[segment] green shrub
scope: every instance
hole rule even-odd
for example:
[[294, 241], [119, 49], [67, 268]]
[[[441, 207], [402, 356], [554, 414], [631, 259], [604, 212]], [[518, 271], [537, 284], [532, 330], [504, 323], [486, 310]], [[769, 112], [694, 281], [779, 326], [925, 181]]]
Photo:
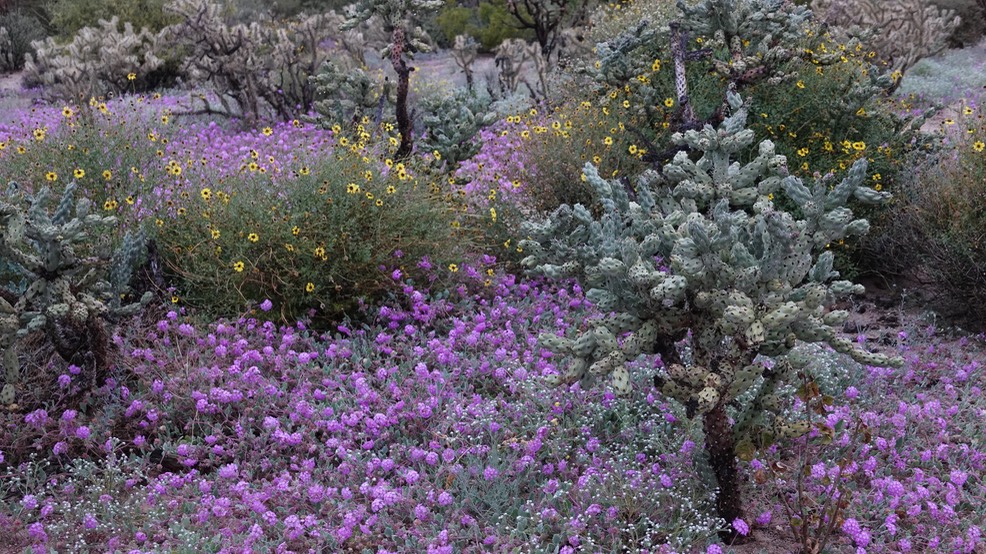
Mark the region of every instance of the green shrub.
[[85, 27], [98, 27], [100, 20], [107, 20], [117, 15], [121, 22], [130, 22], [138, 32], [145, 27], [152, 33], [156, 33], [168, 25], [176, 22], [176, 18], [165, 13], [163, 9], [166, 0], [55, 0], [51, 5], [51, 22], [59, 37], [68, 41], [80, 30]]
[[360, 302], [380, 300], [390, 289], [394, 279], [380, 268], [401, 264], [405, 275], [420, 278], [423, 272], [415, 263], [427, 256], [437, 268], [459, 261], [464, 242], [450, 223], [446, 205], [435, 199], [432, 188], [409, 174], [410, 170], [397, 163], [385, 173], [376, 165], [364, 162], [363, 152], [340, 148], [296, 170], [295, 177], [272, 186], [271, 177], [244, 167], [237, 179], [202, 188], [158, 213], [157, 239], [168, 273], [174, 278], [184, 302], [218, 316], [236, 316], [248, 304], [272, 300], [276, 316], [290, 322], [304, 316], [309, 309], [317, 309], [316, 321], [338, 320], [344, 314], [355, 315]]
[[835, 31], [850, 30], [855, 27], [864, 29], [864, 41], [891, 70], [903, 74], [920, 59], [938, 54], [947, 47], [947, 42], [962, 22], [954, 11], [940, 8], [928, 0], [812, 0], [810, 6], [817, 19], [833, 27]]
[[56, 129], [34, 128], [34, 137], [28, 141], [1, 143], [0, 182], [15, 180], [29, 191], [39, 190], [43, 186], [60, 187], [72, 180], [77, 183], [78, 194], [90, 200], [100, 209], [123, 220], [131, 220], [149, 184], [166, 175], [157, 153], [160, 146], [161, 131], [150, 135], [152, 128], [166, 126], [135, 123], [134, 111], [154, 109], [154, 100], [133, 96], [128, 103], [115, 104], [112, 110], [101, 102], [83, 111], [66, 105], [62, 114], [70, 114]]
[[986, 127], [983, 123], [984, 111], [981, 107], [976, 116], [972, 109], [967, 108], [953, 128], [955, 141], [952, 147], [927, 160], [901, 182], [895, 203], [883, 217], [875, 222], [875, 233], [862, 244], [861, 250], [874, 269], [888, 276], [903, 277], [926, 284], [920, 292], [927, 293], [930, 305], [981, 329], [986, 327], [986, 209]]
[[534, 184], [526, 189], [538, 212], [548, 213], [562, 204], [582, 203], [587, 206], [595, 205], [594, 192], [582, 176], [582, 168], [587, 161], [593, 163], [606, 178], [623, 178], [637, 173], [646, 166], [642, 159], [646, 149], [630, 129], [646, 124], [622, 104], [626, 97], [625, 91], [615, 89], [601, 99], [574, 101], [562, 106], [548, 117], [514, 116], [516, 122], [509, 132], [519, 136], [531, 162], [519, 178], [524, 182]]
[[457, 35], [470, 35], [477, 41], [484, 52], [492, 52], [504, 40], [515, 38], [532, 39], [532, 33], [527, 30], [518, 29], [515, 21], [501, 2], [482, 2], [476, 7], [468, 7], [455, 5], [454, 0], [450, 1], [439, 13], [436, 18], [436, 23], [447, 45], [452, 43]]
[[0, 15], [0, 53], [0, 72], [17, 71], [24, 65], [25, 54], [32, 52], [31, 43], [45, 38], [46, 34], [42, 22], [34, 16], [30, 15], [24, 10], [14, 10], [5, 14]]

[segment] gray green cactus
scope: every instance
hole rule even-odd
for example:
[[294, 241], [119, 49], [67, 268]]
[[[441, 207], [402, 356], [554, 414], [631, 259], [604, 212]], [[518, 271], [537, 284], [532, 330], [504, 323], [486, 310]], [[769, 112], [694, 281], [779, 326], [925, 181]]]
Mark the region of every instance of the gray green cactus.
[[494, 122], [498, 117], [496, 113], [490, 109], [490, 100], [482, 98], [476, 94], [460, 88], [450, 94], [421, 100], [422, 122], [426, 131], [419, 147], [427, 152], [438, 151], [443, 159], [447, 161], [450, 167], [455, 167], [460, 161], [470, 158], [479, 151], [480, 145], [475, 138], [479, 131]]
[[[628, 394], [626, 363], [645, 353], [659, 352], [665, 365], [654, 381], [663, 394], [683, 404], [689, 416], [702, 415], [706, 424], [707, 442], [722, 492], [720, 515], [730, 521], [740, 512], [735, 476], [734, 447], [737, 441], [759, 442], [763, 436], [792, 437], [807, 429], [783, 418], [784, 404], [775, 396], [779, 386], [807, 365], [792, 349], [797, 341], [825, 342], [863, 364], [892, 365], [901, 361], [861, 350], [837, 334], [848, 313], [831, 308], [837, 300], [863, 292], [863, 287], [838, 278], [827, 244], [868, 231], [867, 221], [855, 218], [846, 202], [880, 203], [890, 196], [863, 185], [867, 161], [859, 159], [840, 183], [830, 187], [826, 181], [807, 185], [787, 172], [785, 157], [776, 155], [771, 141], [760, 143], [757, 156], [745, 165], [732, 160], [751, 144], [754, 133], [744, 128], [748, 109], [737, 94], [726, 95], [732, 114], [719, 125], [675, 134], [673, 140], [692, 152], [680, 152], [661, 172], [647, 171], [634, 187], [603, 179], [590, 163], [583, 172], [599, 198], [603, 215], [594, 219], [584, 207], [563, 205], [546, 220], [528, 224], [522, 248], [531, 254], [521, 262], [534, 272], [554, 277], [571, 276], [585, 284], [587, 295], [602, 311], [614, 313], [575, 337], [542, 337], [541, 346], [573, 359], [558, 383], [569, 383], [588, 374], [607, 375], [617, 393]], [[774, 195], [784, 195], [800, 210], [797, 216], [775, 206]], [[690, 333], [691, 359], [684, 361], [675, 345]], [[748, 399], [734, 414], [736, 425], [729, 426], [725, 408], [741, 398]], [[758, 355], [775, 359], [769, 370]]]
[[396, 100], [396, 89], [381, 76], [375, 77], [361, 68], [343, 68], [332, 60], [327, 60], [320, 68], [318, 73], [308, 78], [315, 86], [315, 101], [312, 107], [317, 114], [313, 119], [320, 127], [329, 128], [337, 124], [349, 124], [359, 121], [364, 115], [373, 114], [374, 119], [383, 120], [385, 110], [389, 113]]
[[[21, 191], [12, 183], [0, 204], [0, 257], [15, 263], [31, 284], [11, 301], [0, 295], [0, 345], [4, 352], [5, 383], [0, 394], [0, 403], [11, 404], [16, 397], [16, 386], [21, 377], [16, 348], [18, 340], [33, 332], [43, 331], [64, 360], [74, 363], [85, 363], [91, 353], [105, 350], [106, 345], [85, 344], [95, 336], [105, 337], [105, 333], [91, 333], [92, 328], [135, 313], [152, 299], [149, 291], [137, 302], [122, 305], [121, 298], [125, 295], [132, 271], [142, 254], [144, 243], [140, 235], [129, 235], [111, 257], [99, 243], [105, 229], [116, 226], [116, 218], [90, 213], [90, 204], [86, 199], [74, 200], [75, 185], [73, 181], [66, 188], [53, 213], [49, 213], [49, 189], [45, 188], [33, 196]], [[84, 244], [85, 255], [76, 249], [78, 244]]]

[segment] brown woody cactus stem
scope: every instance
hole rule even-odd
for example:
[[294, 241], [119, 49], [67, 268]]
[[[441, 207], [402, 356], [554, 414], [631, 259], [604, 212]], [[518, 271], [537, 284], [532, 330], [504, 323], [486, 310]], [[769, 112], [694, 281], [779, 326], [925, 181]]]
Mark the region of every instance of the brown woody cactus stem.
[[696, 118], [688, 95], [685, 63], [687, 55], [686, 50], [687, 33], [682, 30], [679, 22], [672, 22], [670, 26], [671, 32], [671, 50], [675, 73], [675, 83], [677, 100], [680, 112], [681, 123], [684, 128], [696, 128]]
[[724, 403], [721, 402], [703, 416], [704, 429], [706, 440], [705, 447], [710, 459], [710, 463], [716, 477], [719, 490], [716, 500], [717, 515], [726, 521], [729, 530], [720, 532], [720, 538], [728, 544], [736, 541], [739, 537], [731, 525], [734, 520], [743, 516], [742, 501], [737, 470], [733, 434]]
[[413, 69], [409, 67], [403, 57], [403, 52], [405, 45], [405, 31], [400, 25], [393, 29], [392, 37], [393, 49], [391, 55], [391, 61], [398, 78], [396, 106], [396, 115], [398, 128], [401, 138], [400, 144], [394, 159], [403, 160], [410, 156], [413, 146], [411, 120], [408, 110], [407, 104], [409, 88], [409, 76]]

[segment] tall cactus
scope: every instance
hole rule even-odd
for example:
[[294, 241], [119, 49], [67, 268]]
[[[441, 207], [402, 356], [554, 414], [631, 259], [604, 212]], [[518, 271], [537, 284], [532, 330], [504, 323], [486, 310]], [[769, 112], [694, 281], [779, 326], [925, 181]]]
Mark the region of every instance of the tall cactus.
[[[0, 392], [0, 404], [12, 404], [16, 400], [20, 371], [16, 349], [17, 340], [35, 331], [43, 331], [60, 356], [68, 362], [90, 367], [95, 377], [106, 370], [105, 352], [108, 346], [104, 323], [136, 312], [151, 300], [151, 292], [146, 293], [139, 302], [121, 305], [121, 297], [126, 293], [132, 270], [143, 250], [143, 239], [138, 235], [129, 235], [112, 256], [92, 247], [92, 254], [84, 257], [77, 253], [76, 244], [98, 241], [99, 232], [116, 224], [116, 218], [89, 213], [90, 206], [87, 200], [74, 201], [76, 183], [72, 182], [66, 189], [54, 212], [49, 214], [49, 189], [43, 189], [33, 196], [22, 192], [12, 183], [0, 204], [0, 257], [16, 264], [31, 284], [11, 302], [7, 294], [0, 296], [0, 347], [4, 352], [5, 383]], [[28, 205], [25, 209], [13, 202], [19, 197]]]
[[[833, 186], [824, 179], [809, 186], [787, 173], [785, 157], [776, 155], [771, 141], [760, 143], [758, 156], [743, 166], [732, 159], [753, 143], [753, 132], [745, 128], [748, 109], [736, 93], [726, 96], [732, 113], [715, 129], [710, 126], [673, 135], [673, 140], [700, 157], [682, 151], [660, 173], [648, 171], [634, 188], [601, 178], [593, 165], [586, 164], [585, 175], [600, 199], [602, 214], [597, 219], [582, 205], [560, 207], [545, 221], [527, 224], [528, 239], [520, 244], [530, 255], [522, 262], [536, 273], [552, 277], [574, 276], [586, 286], [588, 296], [608, 316], [577, 337], [543, 336], [543, 347], [569, 357], [566, 370], [552, 381], [569, 384], [589, 375], [608, 375], [617, 394], [630, 393], [630, 378], [626, 363], [645, 353], [659, 353], [664, 365], [653, 381], [664, 395], [683, 404], [689, 417], [703, 416], [707, 450], [719, 485], [717, 514], [729, 523], [743, 514], [735, 464], [736, 446], [762, 445], [763, 437], [788, 438], [807, 432], [805, 424], [785, 420], [776, 388], [805, 369], [809, 361], [792, 349], [797, 341], [824, 342], [862, 363], [879, 366], [899, 363], [882, 355], [858, 350], [836, 330], [849, 314], [831, 308], [837, 299], [863, 292], [863, 287], [838, 278], [827, 244], [868, 231], [868, 221], [856, 219], [846, 205], [851, 197], [866, 203], [884, 202], [889, 195], [863, 186], [867, 161], [857, 161], [842, 181]], [[783, 193], [800, 209], [797, 216], [776, 207], [772, 198]], [[691, 356], [682, 356], [675, 345], [691, 333]], [[730, 423], [727, 408], [741, 397], [748, 399]], [[765, 364], [759, 356], [773, 358], [774, 364]]]
[[396, 117], [401, 140], [394, 159], [404, 159], [410, 156], [413, 147], [412, 124], [412, 115], [408, 109], [408, 98], [410, 73], [415, 70], [406, 62], [417, 51], [425, 51], [430, 47], [426, 44], [427, 34], [415, 22], [440, 9], [444, 3], [440, 0], [360, 0], [347, 7], [347, 19], [340, 29], [348, 30], [353, 28], [375, 16], [382, 21], [383, 28], [390, 33], [390, 41], [381, 53], [382, 57], [389, 58], [397, 76]]

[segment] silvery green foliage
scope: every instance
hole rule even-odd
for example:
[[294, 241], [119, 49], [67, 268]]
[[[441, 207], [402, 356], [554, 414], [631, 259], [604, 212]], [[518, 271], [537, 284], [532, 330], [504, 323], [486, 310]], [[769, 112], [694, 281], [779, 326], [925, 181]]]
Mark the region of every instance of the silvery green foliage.
[[[687, 3], [682, 0], [678, 0], [677, 6], [682, 14], [682, 21], [686, 29], [703, 36], [712, 36], [721, 31], [729, 36], [772, 38], [772, 42], [795, 44], [803, 38], [803, 31], [813, 14], [810, 10], [787, 0], [703, 0], [697, 3]], [[762, 42], [755, 47], [766, 53], [770, 47]]]
[[360, 68], [343, 69], [332, 60], [328, 60], [321, 67], [318, 73], [308, 79], [315, 85], [315, 101], [313, 107], [317, 115], [315, 120], [319, 126], [327, 128], [337, 124], [345, 124], [357, 121], [365, 114], [374, 114], [377, 119], [382, 118], [385, 110], [390, 112], [395, 101], [395, 89], [392, 83], [386, 81], [381, 77], [375, 77]]
[[[14, 347], [16, 340], [34, 331], [56, 332], [53, 321], [66, 322], [79, 329], [91, 318], [110, 319], [134, 314], [152, 299], [150, 291], [138, 302], [121, 306], [120, 297], [126, 293], [132, 270], [143, 252], [143, 241], [138, 237], [128, 237], [112, 256], [100, 254], [94, 244], [106, 229], [116, 226], [116, 218], [90, 213], [90, 204], [86, 199], [74, 200], [76, 185], [73, 181], [66, 188], [53, 213], [48, 210], [50, 189], [44, 188], [33, 196], [17, 190], [13, 183], [0, 201], [0, 257], [17, 264], [31, 284], [12, 303], [0, 296], [0, 346], [5, 352], [6, 383], [0, 395], [0, 403], [12, 403], [19, 371]], [[76, 244], [88, 243], [98, 253], [85, 257], [76, 253]]]
[[419, 146], [426, 152], [437, 151], [448, 164], [453, 167], [463, 160], [470, 158], [478, 152], [481, 144], [474, 138], [481, 129], [493, 123], [498, 117], [496, 113], [490, 110], [490, 101], [460, 88], [447, 95], [421, 99], [420, 106], [423, 112], [422, 121], [426, 132]]
[[641, 20], [635, 27], [628, 29], [623, 33], [608, 41], [597, 44], [595, 50], [598, 66], [592, 66], [584, 69], [598, 81], [606, 83], [612, 86], [622, 86], [636, 76], [648, 72], [651, 61], [634, 54], [638, 49], [651, 43], [658, 34], [656, 29], [646, 20]]
[[26, 53], [24, 67], [26, 80], [42, 85], [46, 96], [77, 102], [111, 93], [119, 94], [131, 89], [132, 85], [127, 76], [132, 73], [142, 77], [161, 67], [165, 62], [156, 55], [160, 51], [159, 38], [145, 28], [137, 33], [129, 22], [123, 23], [121, 32], [119, 19], [115, 16], [109, 20], [99, 20], [99, 28], [85, 27], [78, 32], [70, 43], [60, 45], [51, 37], [31, 43], [36, 54]]
[[[544, 336], [541, 345], [570, 359], [558, 382], [571, 383], [588, 374], [609, 375], [617, 393], [630, 391], [627, 363], [642, 353], [658, 352], [664, 357], [666, 374], [659, 377], [663, 393], [685, 405], [690, 414], [705, 414], [720, 403], [728, 403], [759, 384], [740, 422], [744, 432], [767, 429], [777, 436], [790, 436], [805, 430], [802, 426], [764, 415], [781, 411], [776, 387], [807, 365], [806, 358], [789, 354], [796, 341], [824, 342], [864, 364], [885, 365], [900, 361], [856, 349], [836, 332], [849, 313], [830, 309], [836, 300], [863, 292], [863, 287], [841, 279], [833, 267], [833, 255], [826, 244], [868, 232], [868, 221], [855, 218], [846, 204], [851, 199], [866, 203], [883, 203], [889, 195], [864, 186], [866, 160], [857, 161], [840, 183], [806, 183], [787, 174], [785, 157], [777, 155], [770, 140], [760, 143], [757, 157], [744, 165], [732, 160], [753, 142], [753, 132], [744, 128], [748, 111], [736, 93], [727, 95], [733, 113], [716, 130], [710, 126], [673, 135], [675, 143], [688, 147], [659, 173], [649, 170], [632, 189], [619, 181], [605, 181], [590, 163], [584, 173], [600, 199], [602, 214], [597, 219], [582, 205], [560, 207], [547, 220], [526, 225], [530, 238], [520, 244], [529, 255], [522, 263], [534, 272], [551, 277], [574, 277], [586, 286], [588, 298], [610, 315], [574, 337]], [[775, 207], [773, 196], [783, 194], [798, 206], [801, 218]], [[673, 345], [691, 333], [692, 360], [681, 361]], [[758, 355], [775, 359], [769, 370]]]

